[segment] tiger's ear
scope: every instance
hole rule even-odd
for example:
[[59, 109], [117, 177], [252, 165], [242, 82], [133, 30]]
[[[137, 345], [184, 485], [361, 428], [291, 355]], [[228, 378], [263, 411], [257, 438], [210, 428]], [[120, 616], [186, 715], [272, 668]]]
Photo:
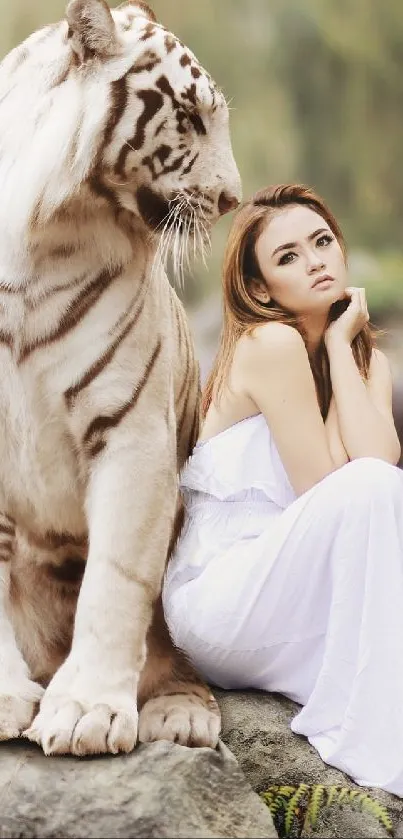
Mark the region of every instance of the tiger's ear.
[[119, 54], [119, 43], [115, 24], [110, 10], [105, 0], [71, 0], [66, 9], [66, 16], [69, 27], [68, 34], [72, 48], [82, 63], [95, 56], [108, 57]]
[[127, 7], [131, 7], [135, 13], [136, 9], [144, 16], [154, 23], [156, 23], [157, 19], [152, 9], [146, 3], [141, 0], [125, 0], [118, 6], [114, 8], [121, 10]]

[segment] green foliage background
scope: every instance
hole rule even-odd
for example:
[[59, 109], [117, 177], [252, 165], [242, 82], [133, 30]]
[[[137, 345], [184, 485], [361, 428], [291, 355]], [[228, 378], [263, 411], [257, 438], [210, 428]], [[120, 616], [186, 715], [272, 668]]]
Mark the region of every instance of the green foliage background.
[[[385, 314], [403, 305], [403, 5], [400, 0], [208, 0], [150, 0], [159, 20], [185, 41], [223, 89], [230, 103], [233, 145], [243, 182], [245, 196], [267, 183], [296, 180], [312, 185], [326, 198], [342, 224], [353, 257], [351, 266], [361, 284], [366, 284], [371, 305]], [[63, 16], [65, 3], [60, 0], [1, 0], [0, 56], [38, 27]], [[198, 302], [218, 286], [221, 258], [230, 219], [221, 220], [214, 231], [212, 255], [206, 268], [196, 264], [192, 278], [188, 278], [186, 297], [187, 303]]]

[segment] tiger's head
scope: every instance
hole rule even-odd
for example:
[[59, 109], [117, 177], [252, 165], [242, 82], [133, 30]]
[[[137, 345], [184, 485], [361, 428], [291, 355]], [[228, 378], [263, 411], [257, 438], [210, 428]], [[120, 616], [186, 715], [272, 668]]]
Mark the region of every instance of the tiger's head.
[[143, 2], [127, 2], [111, 11], [104, 0], [71, 0], [66, 11], [66, 20], [35, 33], [7, 56], [0, 68], [0, 186], [7, 219], [24, 215], [43, 225], [56, 212], [67, 208], [72, 199], [85, 194], [87, 212], [103, 209], [114, 213], [121, 208], [135, 215], [151, 231], [168, 235], [174, 231], [203, 238], [220, 215], [238, 206], [241, 195], [240, 177], [231, 148], [228, 110], [224, 96], [190, 50], [180, 40], [156, 21], [153, 13]]

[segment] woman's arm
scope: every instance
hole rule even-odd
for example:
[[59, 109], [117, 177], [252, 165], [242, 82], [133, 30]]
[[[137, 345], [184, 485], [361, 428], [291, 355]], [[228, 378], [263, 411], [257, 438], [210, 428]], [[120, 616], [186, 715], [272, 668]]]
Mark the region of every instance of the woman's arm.
[[325, 426], [329, 447], [333, 460], [339, 465], [343, 465], [349, 461], [349, 457], [344, 446], [341, 435], [338, 417], [336, 404], [334, 396], [332, 396], [327, 417], [325, 421]]
[[264, 414], [291, 483], [297, 495], [303, 493], [345, 462], [345, 456], [332, 450], [319, 408], [314, 381], [304, 341], [297, 330], [285, 324], [271, 322], [257, 328], [251, 336], [246, 336], [240, 340], [237, 356], [238, 382], [259, 411]]
[[336, 405], [342, 440], [350, 459], [362, 457], [376, 457], [394, 464], [398, 462], [400, 455], [400, 445], [392, 416], [392, 382], [390, 369], [386, 357], [380, 352], [374, 349], [371, 360], [368, 381], [364, 381], [356, 365], [351, 346], [352, 341], [369, 319], [365, 289], [352, 287], [346, 289], [346, 294], [351, 300], [345, 311], [327, 327], [324, 338], [329, 358], [332, 387]]
[[336, 333], [326, 342], [328, 352], [332, 385], [342, 440], [350, 459], [362, 457], [376, 457], [394, 464], [398, 462], [400, 455], [400, 445], [392, 416], [392, 379], [388, 359], [378, 350], [373, 350], [368, 381], [363, 380], [356, 365], [351, 346]]

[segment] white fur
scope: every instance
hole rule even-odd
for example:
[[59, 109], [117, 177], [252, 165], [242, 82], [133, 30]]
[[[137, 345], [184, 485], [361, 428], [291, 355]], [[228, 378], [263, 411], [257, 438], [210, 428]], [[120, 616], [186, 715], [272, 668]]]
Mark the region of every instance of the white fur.
[[[182, 319], [181, 306], [161, 266], [154, 268], [159, 237], [147, 229], [138, 212], [136, 188], [152, 181], [147, 167], [132, 170], [152, 148], [155, 126], [167, 119], [162, 141], [178, 146], [169, 100], [147, 127], [144, 148], [128, 153], [124, 175], [117, 179], [112, 169], [123, 143], [133, 135], [142, 107], [135, 90], [152, 86], [162, 71], [179, 92], [189, 71], [178, 64], [178, 49], [165, 56], [162, 26], [145, 43], [138, 40], [147, 23], [144, 15], [133, 15], [131, 29], [123, 30], [129, 11], [116, 11], [118, 53], [106, 59], [97, 57], [71, 70], [66, 80], [49, 91], [49, 82], [60, 77], [72, 58], [65, 21], [47, 35], [35, 34], [6, 58], [0, 69], [0, 384], [0, 510], [17, 522], [12, 563], [0, 562], [0, 739], [14, 736], [29, 724], [43, 689], [34, 680], [50, 681], [28, 736], [42, 744], [46, 753], [65, 752], [130, 751], [137, 738], [136, 691], [146, 652], [145, 638], [152, 614], [152, 604], [159, 591], [177, 499], [177, 471], [186, 456], [186, 443], [176, 438], [180, 414], [185, 410], [187, 435], [196, 408], [197, 378], [188, 335], [179, 350], [176, 317]], [[192, 149], [200, 152], [188, 186], [196, 183], [211, 200], [211, 210], [199, 223], [210, 227], [218, 216], [217, 203], [221, 189], [239, 195], [239, 177], [231, 152], [226, 104], [217, 91], [218, 109], [211, 114], [211, 83], [204, 71], [196, 83], [208, 135], [192, 138]], [[94, 196], [85, 180], [94, 163], [108, 116], [110, 82], [123, 76], [143, 50], [152, 48], [164, 61], [149, 73], [132, 74], [126, 112], [116, 127], [101, 160], [102, 178], [113, 185], [122, 209], [119, 218], [103, 200]], [[89, 535], [88, 561], [78, 600], [59, 597], [45, 569], [63, 562], [63, 547], [53, 549], [47, 541], [49, 532]], [[110, 416], [134, 395], [160, 338], [161, 350], [135, 408], [107, 433], [107, 447], [92, 459], [82, 438], [95, 416]], [[121, 271], [83, 317], [63, 338], [44, 344], [67, 318], [78, 293], [103, 271], [117, 268]], [[64, 395], [101, 356], [141, 304], [143, 313], [110, 362], [67, 407]], [[171, 172], [157, 182], [161, 192], [179, 191], [188, 185]], [[194, 378], [185, 406], [183, 386], [186, 355]], [[73, 633], [72, 649], [66, 660], [51, 647], [56, 639], [62, 645]], [[75, 254], [62, 260], [51, 251], [63, 245], [75, 247]], [[15, 66], [24, 48], [30, 56]]]

